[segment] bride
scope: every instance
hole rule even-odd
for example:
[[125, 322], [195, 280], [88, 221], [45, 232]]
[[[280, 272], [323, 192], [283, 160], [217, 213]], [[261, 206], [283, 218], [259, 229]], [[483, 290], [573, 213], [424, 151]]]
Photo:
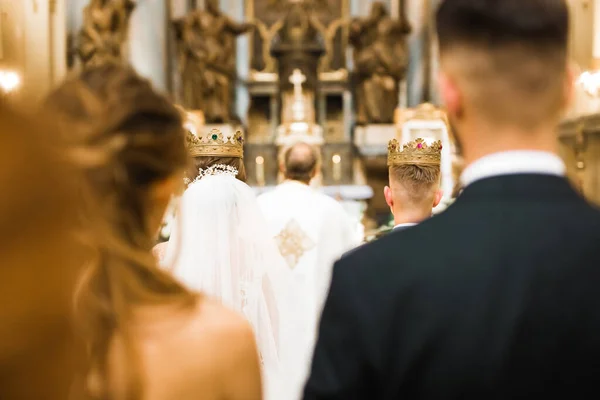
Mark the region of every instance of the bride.
[[166, 268], [171, 268], [174, 275], [188, 287], [215, 297], [227, 306], [243, 314], [253, 326], [260, 354], [263, 373], [265, 398], [277, 400], [283, 398], [281, 392], [284, 388], [281, 360], [288, 335], [285, 329], [293, 329], [292, 324], [282, 322], [282, 316], [290, 314], [285, 312], [288, 293], [288, 272], [272, 238], [266, 228], [266, 223], [261, 214], [253, 190], [244, 183], [243, 146], [241, 132], [227, 138], [220, 131], [214, 130], [205, 139], [188, 132], [189, 149], [194, 160], [193, 170], [188, 175], [188, 186], [181, 200], [179, 215], [176, 219], [162, 262]]

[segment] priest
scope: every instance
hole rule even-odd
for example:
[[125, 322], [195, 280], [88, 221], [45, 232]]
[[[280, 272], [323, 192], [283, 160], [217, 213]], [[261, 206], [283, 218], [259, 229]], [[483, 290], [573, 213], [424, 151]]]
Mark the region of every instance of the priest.
[[356, 225], [338, 202], [309, 185], [312, 179], [316, 176], [320, 163], [318, 150], [313, 146], [299, 141], [284, 151], [281, 169], [286, 180], [272, 191], [259, 196], [258, 201], [281, 253], [293, 274], [296, 317], [302, 320], [302, 329], [296, 332], [294, 354], [284, 356], [291, 363], [288, 367], [292, 372], [289, 399], [298, 398], [307, 375], [321, 309], [329, 287], [332, 265], [344, 252], [359, 244], [360, 240], [356, 232]]

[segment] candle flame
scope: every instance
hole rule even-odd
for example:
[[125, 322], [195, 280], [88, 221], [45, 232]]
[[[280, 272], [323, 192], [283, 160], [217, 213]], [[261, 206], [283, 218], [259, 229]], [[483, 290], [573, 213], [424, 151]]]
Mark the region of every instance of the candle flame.
[[0, 70], [0, 90], [6, 93], [10, 93], [19, 87], [21, 83], [20, 76], [16, 72], [4, 70]]

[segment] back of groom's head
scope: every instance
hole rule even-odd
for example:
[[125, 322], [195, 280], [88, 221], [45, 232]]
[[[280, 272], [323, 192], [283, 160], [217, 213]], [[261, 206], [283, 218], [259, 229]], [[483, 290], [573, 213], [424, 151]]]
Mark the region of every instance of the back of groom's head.
[[549, 119], [558, 119], [560, 112], [566, 105], [570, 90], [567, 67], [567, 55], [569, 24], [568, 7], [564, 0], [443, 0], [437, 12], [436, 21], [442, 70], [444, 75], [441, 84], [442, 94], [451, 114], [456, 118], [471, 111], [491, 124], [509, 124], [526, 129], [535, 129]]
[[385, 186], [384, 193], [385, 199], [397, 223], [402, 222], [419, 222], [431, 215], [431, 210], [438, 205], [442, 197], [442, 192], [440, 189], [440, 165], [401, 164], [389, 166], [389, 186]]

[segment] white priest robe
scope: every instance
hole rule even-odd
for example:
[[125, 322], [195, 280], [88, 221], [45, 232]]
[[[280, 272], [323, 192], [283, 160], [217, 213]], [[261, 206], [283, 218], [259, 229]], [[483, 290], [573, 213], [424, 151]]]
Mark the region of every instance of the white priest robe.
[[299, 399], [308, 374], [317, 333], [317, 326], [330, 284], [333, 263], [347, 251], [360, 244], [356, 223], [337, 201], [307, 185], [294, 181], [285, 181], [273, 190], [258, 197], [258, 201], [280, 251], [292, 273], [294, 293], [290, 293], [297, 318], [289, 336], [293, 343], [285, 347], [289, 350], [288, 354], [282, 354], [282, 360], [288, 373], [290, 389], [289, 400]]

